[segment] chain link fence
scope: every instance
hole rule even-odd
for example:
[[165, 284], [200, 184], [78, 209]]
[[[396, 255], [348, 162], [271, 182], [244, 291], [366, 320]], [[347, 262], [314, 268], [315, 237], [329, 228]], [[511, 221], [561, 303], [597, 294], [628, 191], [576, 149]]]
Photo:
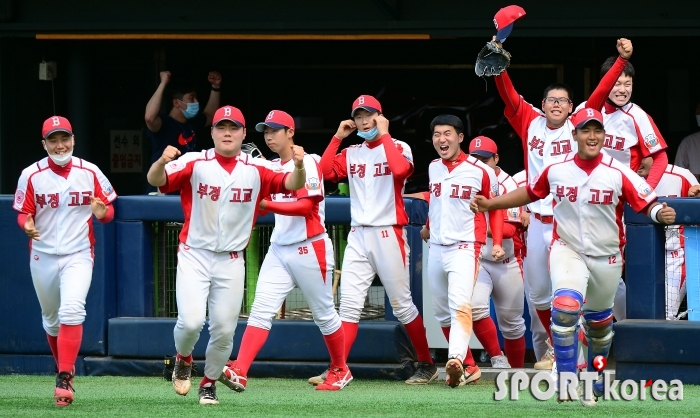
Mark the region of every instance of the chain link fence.
[[[154, 251], [155, 313], [157, 317], [177, 317], [177, 305], [175, 296], [177, 264], [177, 254], [179, 242], [179, 234], [182, 228], [182, 223], [166, 222], [154, 222], [155, 245]], [[244, 252], [246, 270], [244, 298], [240, 318], [246, 318], [252, 306], [261, 265], [269, 247], [273, 226], [257, 226], [253, 229], [248, 247]], [[327, 225], [329, 237], [333, 244], [336, 269], [333, 275], [333, 293], [337, 310], [340, 299], [340, 280], [342, 280], [342, 261], [350, 225]], [[301, 291], [296, 287], [287, 297], [277, 316], [278, 319], [313, 320], [311, 312]], [[362, 320], [376, 319], [383, 320], [385, 316], [385, 293], [380, 281], [376, 276], [367, 296], [361, 316]]]

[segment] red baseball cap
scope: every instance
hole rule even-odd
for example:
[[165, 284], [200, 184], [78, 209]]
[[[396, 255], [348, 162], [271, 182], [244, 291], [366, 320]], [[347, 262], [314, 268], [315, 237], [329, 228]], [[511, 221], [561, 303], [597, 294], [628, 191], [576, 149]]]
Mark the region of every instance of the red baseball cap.
[[504, 42], [511, 32], [515, 23], [526, 15], [526, 13], [522, 7], [515, 5], [510, 5], [499, 10], [494, 17], [494, 23], [497, 30], [497, 40]]
[[245, 121], [244, 117], [242, 113], [238, 108], [231, 106], [223, 106], [216, 111], [213, 118], [212, 126], [216, 126], [220, 121], [227, 120], [232, 122], [236, 124], [241, 127], [245, 127]]
[[590, 108], [583, 108], [576, 112], [572, 117], [572, 122], [576, 129], [580, 129], [584, 127], [587, 123], [591, 121], [595, 121], [599, 122], [601, 126], [604, 126], [603, 121], [603, 117], [600, 111]]
[[72, 127], [69, 121], [64, 117], [58, 116], [54, 116], [45, 120], [43, 124], [42, 133], [42, 137], [45, 139], [53, 133], [60, 131], [66, 132], [71, 135], [73, 135], [72, 131]]
[[382, 113], [382, 109], [381, 105], [377, 99], [372, 96], [368, 95], [361, 95], [354, 101], [352, 106], [351, 117], [354, 117], [355, 111], [358, 109], [362, 109], [366, 110], [371, 113], [376, 112]]
[[489, 158], [498, 152], [497, 146], [495, 142], [491, 139], [487, 137], [483, 136], [478, 136], [471, 140], [469, 147], [469, 153], [472, 154], [478, 155], [482, 157]]
[[295, 129], [295, 125], [294, 120], [291, 115], [283, 111], [279, 110], [272, 110], [267, 115], [264, 122], [258, 123], [256, 126], [256, 130], [259, 132], [263, 132], [266, 126], [275, 129], [287, 128], [291, 129]]

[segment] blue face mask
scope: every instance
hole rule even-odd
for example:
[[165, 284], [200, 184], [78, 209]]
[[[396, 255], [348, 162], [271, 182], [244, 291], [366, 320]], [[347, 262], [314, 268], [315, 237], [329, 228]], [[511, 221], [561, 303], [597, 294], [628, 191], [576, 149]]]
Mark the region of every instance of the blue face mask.
[[181, 109], [186, 119], [191, 119], [195, 117], [199, 112], [199, 104], [198, 102], [195, 102], [191, 103], [187, 103], [187, 108], [183, 110], [184, 109]]
[[378, 130], [376, 126], [369, 131], [366, 131], [368, 132], [358, 130], [357, 135], [366, 140], [370, 140], [374, 139], [377, 135], [378, 134]]

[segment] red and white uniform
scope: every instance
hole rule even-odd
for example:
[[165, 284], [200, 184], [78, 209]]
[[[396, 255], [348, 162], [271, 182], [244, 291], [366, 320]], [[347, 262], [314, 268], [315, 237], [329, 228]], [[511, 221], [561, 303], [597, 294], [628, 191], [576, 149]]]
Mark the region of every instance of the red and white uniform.
[[[606, 133], [603, 152], [628, 166], [635, 172], [640, 166], [642, 159], [665, 149], [667, 145], [656, 125], [650, 116], [636, 104], [629, 103], [620, 108], [606, 103], [602, 111]], [[586, 103], [582, 103], [577, 109], [588, 107]]]
[[19, 212], [33, 216], [36, 228], [41, 234], [40, 241], [30, 240], [30, 268], [34, 285], [42, 309], [43, 327], [49, 335], [57, 337], [60, 325], [81, 325], [85, 318], [85, 300], [91, 283], [93, 264], [93, 246], [95, 242], [92, 226], [91, 196], [97, 197], [109, 206], [117, 196], [108, 180], [97, 166], [74, 156], [66, 166], [58, 166], [47, 157], [24, 169], [18, 181], [13, 208]]
[[[526, 327], [522, 316], [524, 307], [524, 290], [521, 254], [517, 253], [515, 242], [520, 240], [518, 232], [522, 226], [520, 218], [521, 207], [508, 209], [504, 211], [504, 232], [502, 248], [505, 252], [505, 259], [498, 261], [492, 261], [493, 238], [487, 237], [486, 245], [481, 249], [481, 262], [473, 297], [473, 320], [477, 321], [490, 316], [490, 297], [493, 297], [499, 329], [506, 340], [516, 340], [524, 335]], [[516, 181], [504, 171], [497, 168], [497, 178], [500, 196], [518, 189]]]
[[[403, 194], [405, 179], [412, 170], [413, 164], [411, 149], [406, 143], [393, 139], [388, 134], [376, 140], [350, 146], [335, 154], [341, 142], [338, 138], [334, 138], [324, 154], [323, 159], [333, 155], [328, 168], [323, 169], [325, 179], [336, 182], [344, 178], [348, 179], [350, 193], [351, 215], [351, 226], [342, 266], [340, 317], [343, 322], [358, 323], [366, 295], [375, 275], [379, 276], [392, 305], [394, 315], [404, 324], [412, 322], [420, 314], [412, 301], [409, 282], [409, 248], [403, 226], [407, 225], [408, 217], [404, 207]], [[409, 172], [402, 177], [396, 176], [390, 168], [384, 144], [393, 144], [410, 166]]]
[[[686, 286], [685, 279], [686, 273], [685, 266], [683, 225], [678, 225], [666, 226], [666, 319], [675, 319], [682, 300], [686, 293]], [[696, 178], [688, 169], [669, 164], [655, 190], [656, 194], [661, 197], [688, 197], [688, 190], [693, 186], [699, 184]]]
[[[505, 115], [516, 132], [520, 136], [525, 156], [525, 166], [529, 185], [540, 176], [545, 167], [563, 160], [568, 153], [577, 151], [577, 145], [572, 136], [574, 128], [570, 118], [559, 128], [548, 128], [544, 112], [525, 101], [515, 90], [507, 72], [505, 71], [500, 75], [494, 77], [500, 95], [506, 104]], [[552, 197], [546, 196], [541, 201], [529, 203], [528, 207], [532, 214], [527, 236], [527, 247], [528, 255], [524, 263], [529, 289], [529, 299], [537, 310], [548, 310], [551, 306], [552, 291], [551, 282], [547, 265], [552, 236]], [[609, 72], [605, 75], [588, 100], [588, 107], [596, 109], [602, 108], [619, 75], [628, 61], [619, 57]]]
[[[332, 292], [334, 265], [334, 255], [332, 242], [326, 235], [323, 178], [318, 167], [319, 156], [306, 154], [304, 160], [306, 179], [304, 187], [296, 191], [274, 194], [270, 197], [272, 202], [293, 203], [305, 198], [314, 201], [310, 211], [301, 216], [275, 214], [275, 225], [271, 237], [271, 244], [262, 264], [256, 288], [254, 301], [248, 321], [248, 325], [267, 330], [271, 328], [271, 322], [281, 307], [286, 297], [295, 287], [299, 287], [303, 293], [315, 320], [323, 335], [332, 334], [340, 328], [341, 322], [335, 308]], [[271, 161], [270, 168], [286, 173], [290, 173], [296, 168], [292, 160], [282, 163], [279, 158]]]
[[[498, 195], [498, 183], [495, 173], [490, 167], [473, 157], [462, 153], [453, 161], [438, 159], [433, 161], [429, 167], [430, 190], [429, 213], [430, 238], [429, 243], [428, 272], [435, 316], [437, 320], [443, 328], [450, 327], [448, 357], [464, 360], [472, 330], [472, 297], [478, 270], [478, 259], [481, 253], [481, 248], [486, 242], [487, 227], [484, 213], [474, 214], [469, 210], [469, 205], [474, 196], [481, 195], [491, 198]], [[489, 223], [495, 232], [497, 245], [501, 240], [502, 219], [491, 219]], [[493, 215], [502, 216], [501, 211], [494, 211]]]
[[585, 299], [583, 310], [600, 311], [612, 308], [622, 268], [621, 250], [625, 242], [622, 216], [624, 203], [628, 203], [636, 211], [641, 212], [656, 200], [657, 196], [648, 184], [628, 167], [609, 156], [602, 154], [591, 160], [582, 160], [572, 152], [563, 162], [547, 167], [535, 183], [526, 188], [533, 201], [549, 195], [553, 198], [554, 223], [552, 248], [549, 262], [553, 289], [572, 289], [578, 291]]
[[233, 348], [233, 337], [241, 307], [244, 288], [245, 269], [242, 251], [248, 243], [260, 200], [264, 197], [274, 193], [284, 193], [285, 173], [273, 171], [263, 165], [253, 164], [253, 158], [246, 154], [228, 158], [216, 154], [212, 148], [201, 152], [188, 153], [165, 165], [167, 183], [159, 188], [161, 192], [166, 193], [179, 190], [184, 213], [185, 221], [180, 237], [178, 257], [176, 294], [178, 309], [178, 318], [174, 333], [177, 352], [185, 358], [191, 354], [205, 321], [208, 307], [210, 338], [206, 354], [205, 375], [211, 379], [217, 380]]

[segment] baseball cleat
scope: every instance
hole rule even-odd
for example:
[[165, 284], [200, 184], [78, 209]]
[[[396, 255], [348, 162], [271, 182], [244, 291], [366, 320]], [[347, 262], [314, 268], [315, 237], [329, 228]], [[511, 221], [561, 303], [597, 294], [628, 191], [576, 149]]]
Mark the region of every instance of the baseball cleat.
[[222, 373], [218, 379], [218, 381], [222, 383], [232, 390], [238, 392], [242, 392], [245, 390], [247, 383], [247, 378], [236, 365], [236, 362], [228, 361], [224, 367]]
[[331, 368], [328, 368], [321, 374], [317, 376], [312, 377], [308, 379], [308, 383], [314, 386], [318, 386], [324, 382], [330, 369]]
[[428, 384], [438, 378], [439, 374], [437, 368], [435, 364], [424, 362], [420, 362], [413, 376], [406, 380], [405, 383], [411, 385], [424, 385]]
[[551, 370], [553, 366], [554, 360], [555, 362], [554, 356], [554, 352], [553, 348], [549, 339], [547, 339], [546, 342], [548, 348], [546, 352], [540, 360], [534, 364], [534, 369], [539, 370]]
[[181, 360], [176, 357], [172, 377], [172, 381], [173, 387], [176, 393], [182, 396], [186, 396], [191, 387], [191, 381], [192, 363], [188, 364]]
[[459, 381], [459, 386], [462, 386], [475, 383], [481, 378], [481, 371], [479, 367], [475, 365], [476, 366], [471, 366], [467, 365], [464, 369], [464, 372]]
[[208, 386], [200, 386], [198, 392], [200, 405], [218, 405], [219, 401], [216, 395], [216, 388], [214, 384], [208, 384]]
[[578, 396], [581, 404], [586, 407], [593, 407], [597, 406], [597, 402], [598, 396], [596, 396], [596, 392], [597, 391], [593, 390], [592, 397], [591, 399], [584, 399], [584, 382], [580, 382], [577, 389]]
[[54, 393], [54, 399], [57, 406], [62, 407], [70, 405], [74, 399], [74, 390], [72, 386], [73, 375], [67, 372], [60, 372], [56, 378], [56, 385]]
[[335, 391], [341, 390], [350, 383], [353, 379], [352, 375], [347, 365], [345, 369], [337, 368], [331, 368], [328, 372], [325, 380], [321, 385], [316, 386], [316, 390]]
[[447, 385], [453, 388], [459, 386], [460, 380], [464, 375], [464, 369], [461, 361], [457, 358], [453, 358], [448, 360], [445, 367], [446, 375], [446, 385]]
[[512, 367], [511, 366], [508, 361], [507, 357], [502, 353], [501, 355], [497, 356], [495, 356], [491, 358], [492, 368], [504, 369], [508, 369]]

